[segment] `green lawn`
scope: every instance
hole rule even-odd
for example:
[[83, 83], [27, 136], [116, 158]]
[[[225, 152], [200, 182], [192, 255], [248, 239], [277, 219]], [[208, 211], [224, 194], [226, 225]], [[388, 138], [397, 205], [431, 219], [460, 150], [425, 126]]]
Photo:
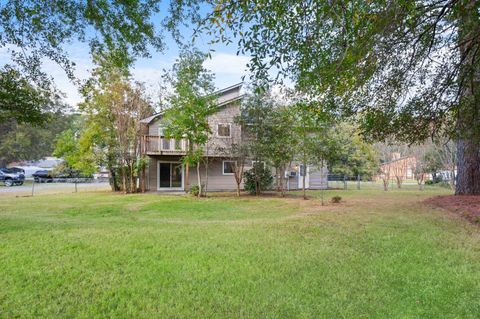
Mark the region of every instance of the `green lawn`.
[[436, 194], [446, 194], [447, 190], [430, 188], [422, 192], [411, 189], [388, 191], [372, 190], [326, 191], [326, 199], [339, 194], [345, 201], [339, 205], [320, 206], [319, 193], [312, 193], [312, 200], [245, 197], [241, 199], [222, 196], [199, 200], [184, 196], [132, 195], [126, 196], [107, 193], [84, 193], [40, 196], [31, 198], [0, 197], [0, 318], [74, 317], [183, 318], [480, 318], [480, 229], [442, 210], [426, 207], [421, 203], [423, 199]]

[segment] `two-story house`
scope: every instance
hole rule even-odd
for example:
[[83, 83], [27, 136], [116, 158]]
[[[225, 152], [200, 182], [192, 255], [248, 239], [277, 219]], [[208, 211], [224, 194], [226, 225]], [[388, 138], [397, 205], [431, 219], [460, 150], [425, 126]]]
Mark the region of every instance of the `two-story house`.
[[[235, 117], [240, 114], [240, 107], [242, 98], [241, 91], [242, 84], [238, 84], [216, 92], [218, 99], [218, 111], [209, 117], [209, 124], [212, 131], [212, 135], [204, 150], [205, 157], [208, 158], [208, 165], [201, 167], [202, 181], [208, 180], [208, 191], [232, 191], [236, 189], [236, 184], [232, 169], [232, 159], [221, 150], [227, 148], [233, 143], [238, 144], [242, 142], [242, 128], [235, 121]], [[150, 191], [184, 191], [187, 185], [197, 185], [196, 169], [189, 169], [188, 184], [186, 180], [185, 168], [181, 160], [182, 156], [186, 154], [187, 144], [186, 140], [177, 140], [164, 137], [162, 122], [163, 113], [161, 112], [141, 121], [146, 127], [146, 134], [142, 139], [142, 152], [149, 157], [146, 182], [146, 189]], [[297, 189], [302, 187], [303, 178], [301, 174], [306, 173], [306, 186], [312, 188], [327, 188], [326, 168], [313, 170], [310, 166], [305, 170], [299, 165], [293, 162], [285, 177], [287, 189]], [[245, 169], [251, 168], [253, 161], [247, 161]]]

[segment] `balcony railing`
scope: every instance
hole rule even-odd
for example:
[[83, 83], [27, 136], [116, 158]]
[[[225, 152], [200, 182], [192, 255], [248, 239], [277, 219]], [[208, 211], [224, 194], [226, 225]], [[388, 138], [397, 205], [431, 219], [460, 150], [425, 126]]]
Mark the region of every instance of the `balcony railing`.
[[143, 136], [142, 143], [142, 149], [144, 154], [174, 155], [181, 155], [186, 153], [187, 149], [187, 141], [184, 139], [178, 140], [176, 139], [166, 138], [162, 136], [157, 136], [147, 135]]

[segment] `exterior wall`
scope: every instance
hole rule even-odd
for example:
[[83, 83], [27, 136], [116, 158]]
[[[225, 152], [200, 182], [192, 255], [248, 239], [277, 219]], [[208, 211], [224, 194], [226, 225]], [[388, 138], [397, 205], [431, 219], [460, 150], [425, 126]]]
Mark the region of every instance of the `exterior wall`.
[[159, 126], [161, 122], [161, 117], [158, 117], [158, 118], [152, 121], [148, 126], [148, 135], [157, 136], [159, 135]]
[[[240, 105], [237, 101], [236, 103], [228, 104], [224, 106], [220, 107], [219, 111], [209, 117], [208, 122], [213, 134], [206, 146], [206, 154], [209, 156], [220, 156], [225, 155], [225, 149], [230, 147], [233, 143], [238, 144], [242, 142], [242, 135], [241, 126], [234, 123], [236, 118], [240, 113]], [[217, 129], [219, 124], [230, 124], [230, 137], [219, 137]]]
[[[400, 153], [392, 153], [393, 161], [385, 163], [380, 166], [380, 170], [384, 175], [389, 175], [389, 180], [395, 180], [397, 176], [404, 180], [407, 179], [414, 179], [415, 177], [414, 173], [416, 168], [417, 162], [415, 157], [400, 157]], [[376, 180], [381, 179], [381, 175], [377, 175]]]
[[[234, 103], [225, 105], [219, 108], [219, 111], [209, 117], [208, 121], [212, 132], [212, 135], [208, 143], [205, 148], [205, 154], [209, 156], [225, 156], [225, 148], [228, 148], [232, 143], [239, 144], [242, 140], [242, 135], [241, 126], [234, 123], [235, 119], [240, 113], [240, 106], [238, 101]], [[159, 117], [148, 125], [148, 135], [155, 136], [159, 136], [159, 124], [160, 126], [163, 118]], [[219, 124], [230, 124], [230, 129], [231, 137], [218, 137], [217, 126]]]
[[158, 171], [157, 162], [160, 161], [181, 162], [181, 158], [178, 156], [149, 156], [149, 161], [147, 171], [147, 175], [146, 180], [147, 178], [146, 189], [149, 191], [157, 191], [158, 181]]
[[[213, 158], [209, 158], [208, 171], [208, 191], [232, 191], [236, 190], [236, 183], [233, 175], [223, 175], [223, 159], [217, 157]], [[158, 181], [157, 161], [176, 162], [180, 162], [181, 158], [177, 156], [149, 156], [149, 163], [147, 171], [147, 183], [146, 188], [150, 191], [157, 191]], [[196, 167], [189, 167], [189, 186], [197, 185], [197, 176]], [[205, 165], [200, 165], [202, 184], [206, 181], [205, 174], [206, 170]], [[241, 189], [243, 189], [243, 182], [241, 185]], [[168, 192], [168, 189], [164, 190]]]
[[[208, 169], [208, 180], [207, 191], [232, 191], [236, 190], [236, 184], [235, 179], [233, 175], [223, 175], [223, 160], [220, 158], [209, 158]], [[198, 185], [196, 167], [190, 167], [189, 172], [189, 185]], [[206, 180], [205, 175], [206, 177], [205, 165], [201, 165], [200, 172], [202, 183], [205, 183]], [[243, 181], [240, 188], [243, 189]]]

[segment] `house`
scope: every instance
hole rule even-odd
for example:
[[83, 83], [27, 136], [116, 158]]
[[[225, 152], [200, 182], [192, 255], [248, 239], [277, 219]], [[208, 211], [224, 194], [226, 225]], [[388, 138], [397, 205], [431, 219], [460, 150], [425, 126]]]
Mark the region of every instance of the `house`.
[[[205, 161], [208, 165], [201, 164], [201, 175], [202, 181], [208, 180], [208, 191], [232, 191], [236, 189], [236, 184], [232, 168], [233, 160], [220, 150], [230, 145], [242, 143], [243, 138], [242, 127], [235, 123], [235, 117], [239, 115], [242, 96], [241, 91], [242, 83], [225, 88], [217, 92], [218, 100], [218, 111], [209, 117], [208, 121], [213, 134], [204, 149]], [[187, 141], [167, 138], [163, 135], [162, 118], [164, 113], [160, 112], [141, 121], [145, 126], [145, 134], [142, 138], [142, 154], [147, 155], [149, 159], [146, 171], [146, 190], [153, 191], [184, 191], [187, 184], [185, 172], [186, 168], [182, 164], [181, 157], [187, 153]], [[302, 187], [303, 179], [301, 175], [306, 172], [306, 188], [326, 188], [327, 184], [326, 177], [327, 172], [325, 168], [321, 170], [309, 167], [305, 170], [297, 163], [292, 163], [285, 177], [287, 189], [297, 189]], [[197, 185], [196, 169], [189, 169], [188, 179], [188, 185]], [[250, 159], [245, 166], [245, 171], [253, 166]]]

